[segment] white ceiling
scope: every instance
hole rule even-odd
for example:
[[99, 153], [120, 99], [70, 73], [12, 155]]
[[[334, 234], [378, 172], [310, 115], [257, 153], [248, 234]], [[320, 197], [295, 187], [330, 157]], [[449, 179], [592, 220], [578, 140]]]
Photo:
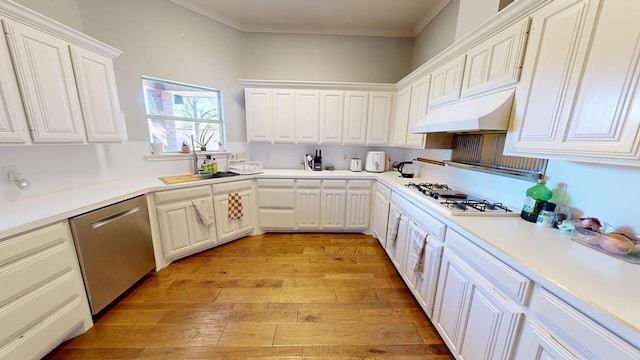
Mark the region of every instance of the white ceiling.
[[244, 32], [300, 33], [307, 34], [356, 35], [371, 36], [414, 37], [452, 0], [169, 0], [174, 3]]

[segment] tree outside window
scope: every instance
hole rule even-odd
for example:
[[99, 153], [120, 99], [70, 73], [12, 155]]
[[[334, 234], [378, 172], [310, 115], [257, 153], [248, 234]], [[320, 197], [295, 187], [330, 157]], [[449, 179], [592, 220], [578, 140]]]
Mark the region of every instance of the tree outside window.
[[225, 133], [224, 129], [222, 95], [220, 90], [164, 80], [142, 77], [146, 110], [151, 142], [160, 142], [164, 144], [165, 152], [178, 152], [184, 143], [191, 147], [193, 137], [197, 151], [204, 144], [209, 151], [219, 150], [218, 146], [222, 144], [223, 150]]

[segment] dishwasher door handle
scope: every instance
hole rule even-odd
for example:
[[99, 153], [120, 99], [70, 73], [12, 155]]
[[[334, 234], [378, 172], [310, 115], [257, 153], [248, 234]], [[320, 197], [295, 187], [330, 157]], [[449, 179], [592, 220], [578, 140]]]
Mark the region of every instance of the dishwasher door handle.
[[108, 216], [96, 221], [91, 223], [91, 228], [96, 229], [103, 226], [140, 211], [140, 207], [136, 205], [136, 207], [111, 215]]

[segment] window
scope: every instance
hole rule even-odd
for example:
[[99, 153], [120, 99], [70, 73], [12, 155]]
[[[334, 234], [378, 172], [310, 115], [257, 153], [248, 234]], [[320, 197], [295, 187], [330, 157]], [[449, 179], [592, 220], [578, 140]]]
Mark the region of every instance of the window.
[[217, 151], [221, 143], [225, 149], [225, 133], [223, 115], [223, 107], [222, 94], [220, 90], [158, 79], [143, 77], [142, 81], [148, 125], [150, 133], [150, 141], [164, 143], [164, 152], [179, 152], [184, 142], [191, 148], [193, 138], [194, 146], [199, 150], [204, 144], [208, 151]]

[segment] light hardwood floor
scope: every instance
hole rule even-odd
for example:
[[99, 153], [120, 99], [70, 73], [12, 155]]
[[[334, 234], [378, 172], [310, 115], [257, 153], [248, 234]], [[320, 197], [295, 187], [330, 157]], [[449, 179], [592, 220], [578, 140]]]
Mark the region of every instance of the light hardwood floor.
[[453, 359], [449, 351], [407, 288], [377, 241], [372, 236], [352, 234], [267, 234], [238, 240], [175, 262], [166, 268], [146, 278], [103, 313], [88, 332], [61, 345], [49, 355], [47, 359], [273, 359]]

